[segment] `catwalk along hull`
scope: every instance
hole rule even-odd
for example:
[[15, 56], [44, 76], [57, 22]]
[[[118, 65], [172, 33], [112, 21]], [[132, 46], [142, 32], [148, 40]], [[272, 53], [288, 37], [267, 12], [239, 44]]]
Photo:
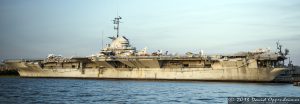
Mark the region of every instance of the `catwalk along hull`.
[[9, 63], [12, 65], [18, 67], [19, 71], [18, 71], [21, 77], [54, 77], [77, 78], [88, 78], [111, 79], [143, 79], [148, 80], [146, 79], [161, 80], [182, 80], [217, 81], [241, 81], [266, 82], [271, 81], [281, 72], [286, 69], [284, 68], [226, 68], [222, 69], [202, 68], [99, 68], [79, 69], [75, 69], [71, 68], [67, 69], [41, 69], [38, 65], [34, 64], [28, 64], [24, 62], [17, 63]]

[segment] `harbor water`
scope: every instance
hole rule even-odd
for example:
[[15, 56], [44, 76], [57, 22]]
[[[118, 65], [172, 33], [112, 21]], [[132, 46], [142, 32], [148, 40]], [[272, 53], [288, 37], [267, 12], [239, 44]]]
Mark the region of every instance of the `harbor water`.
[[5, 104], [9, 104], [13, 103], [20, 104], [32, 103], [45, 104], [51, 103], [52, 104], [75, 104], [79, 103], [88, 104], [98, 104], [115, 103], [120, 104], [126, 103], [130, 104], [135, 103], [148, 103], [152, 104], [169, 103], [194, 103], [196, 104], [227, 103], [227, 97], [296, 97], [300, 96], [300, 87], [294, 86], [292, 84], [274, 83], [246, 83], [224, 82], [210, 82], [188, 81], [151, 81], [129, 80], [114, 80], [70, 79], [61, 79], [39, 78], [29, 78], [9, 77], [4, 78], [0, 78], [0, 103]]

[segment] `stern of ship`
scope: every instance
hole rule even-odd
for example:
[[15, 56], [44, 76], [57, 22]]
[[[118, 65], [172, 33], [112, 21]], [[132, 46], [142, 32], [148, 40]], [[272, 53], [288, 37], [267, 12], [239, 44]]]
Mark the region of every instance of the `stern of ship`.
[[274, 80], [275, 78], [276, 77], [281, 73], [289, 69], [287, 68], [275, 68], [269, 73], [271, 73], [269, 77], [270, 77], [270, 81]]

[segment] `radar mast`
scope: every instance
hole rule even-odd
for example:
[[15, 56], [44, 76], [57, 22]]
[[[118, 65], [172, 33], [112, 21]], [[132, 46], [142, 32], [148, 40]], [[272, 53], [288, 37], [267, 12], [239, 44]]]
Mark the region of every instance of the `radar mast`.
[[114, 19], [113, 21], [116, 26], [114, 26], [114, 29], [117, 30], [117, 37], [119, 37], [119, 29], [120, 19], [123, 19], [119, 16], [115, 18]]

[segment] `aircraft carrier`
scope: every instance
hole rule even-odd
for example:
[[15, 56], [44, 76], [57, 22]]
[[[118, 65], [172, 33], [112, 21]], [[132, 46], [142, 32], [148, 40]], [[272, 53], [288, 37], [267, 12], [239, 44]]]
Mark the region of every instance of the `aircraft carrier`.
[[147, 48], [140, 50], [136, 50], [136, 48], [131, 46], [129, 40], [124, 36], [119, 36], [119, 25], [121, 17], [119, 16], [114, 19], [115, 28], [114, 28], [117, 32], [116, 37], [108, 37], [112, 40], [111, 44], [107, 44], [97, 55], [86, 57], [77, 57], [67, 58], [50, 54], [46, 59], [26, 60], [23, 59], [5, 60], [4, 63], [16, 67], [21, 77], [54, 77], [77, 78], [88, 78], [111, 79], [132, 79], [155, 80], [190, 80], [213, 81], [243, 81], [266, 82], [271, 81], [279, 74], [287, 69], [284, 64], [284, 62], [289, 51], [287, 49], [283, 52], [279, 43], [277, 45], [278, 52], [273, 52], [269, 49], [260, 49], [253, 51], [245, 52], [241, 52], [231, 55], [206, 55], [201, 51], [198, 53], [194, 53], [188, 52], [184, 55], [174, 55], [160, 51], [151, 53], [147, 53]]

